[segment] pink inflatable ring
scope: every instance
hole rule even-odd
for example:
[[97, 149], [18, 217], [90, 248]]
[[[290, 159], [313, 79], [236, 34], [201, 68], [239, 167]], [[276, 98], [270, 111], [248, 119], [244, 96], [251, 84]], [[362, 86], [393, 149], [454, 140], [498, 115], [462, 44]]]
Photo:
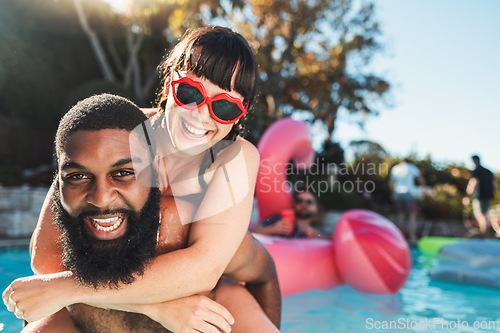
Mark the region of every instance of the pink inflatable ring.
[[[409, 248], [403, 236], [391, 221], [376, 213], [364, 210], [352, 210], [342, 214], [333, 233], [332, 241], [312, 239], [291, 239], [278, 237], [255, 235], [269, 251], [275, 262], [282, 295], [298, 293], [313, 289], [329, 289], [345, 283], [359, 291], [370, 293], [385, 294], [396, 293], [404, 284], [408, 277], [411, 265]], [[264, 134], [258, 146], [261, 157], [261, 164], [257, 181], [256, 192], [260, 220], [293, 206], [289, 187], [276, 185], [286, 185], [285, 167], [290, 159], [306, 167], [310, 165], [314, 158], [309, 131], [305, 123], [286, 118], [275, 122]]]

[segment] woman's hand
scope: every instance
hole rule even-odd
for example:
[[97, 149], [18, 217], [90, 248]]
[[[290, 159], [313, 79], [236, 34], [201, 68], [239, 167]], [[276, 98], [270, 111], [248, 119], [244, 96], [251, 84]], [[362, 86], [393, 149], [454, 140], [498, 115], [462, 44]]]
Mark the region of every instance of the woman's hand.
[[148, 305], [149, 309], [142, 312], [168, 329], [177, 333], [199, 332], [208, 333], [230, 332], [234, 319], [227, 309], [218, 303], [204, 296], [198, 295], [194, 295], [166, 302]]
[[38, 275], [17, 279], [8, 286], [3, 293], [3, 300], [8, 310], [15, 313], [17, 318], [24, 319], [29, 322], [32, 322], [53, 314], [70, 304], [76, 303], [75, 296], [76, 298], [75, 288], [76, 284], [71, 271], [44, 275]]

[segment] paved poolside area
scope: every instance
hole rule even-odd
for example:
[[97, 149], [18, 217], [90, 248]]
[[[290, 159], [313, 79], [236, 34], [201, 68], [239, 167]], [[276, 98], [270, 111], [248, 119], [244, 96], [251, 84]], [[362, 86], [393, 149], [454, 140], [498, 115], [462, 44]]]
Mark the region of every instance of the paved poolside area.
[[29, 246], [30, 239], [28, 238], [19, 238], [15, 239], [0, 239], [0, 249], [17, 248], [24, 248], [22, 247], [28, 248]]

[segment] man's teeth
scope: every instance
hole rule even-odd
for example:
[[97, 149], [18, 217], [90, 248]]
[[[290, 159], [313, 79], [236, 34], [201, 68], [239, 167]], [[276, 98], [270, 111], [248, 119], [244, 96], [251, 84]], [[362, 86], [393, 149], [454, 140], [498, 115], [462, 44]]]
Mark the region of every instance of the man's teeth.
[[[91, 219], [93, 225], [96, 229], [100, 231], [107, 232], [112, 231], [118, 228], [121, 224], [123, 220], [122, 217], [112, 217], [114, 218], [99, 219], [95, 218]], [[106, 224], [111, 223], [114, 222], [114, 224], [106, 227], [105, 227], [100, 224]]]
[[192, 126], [185, 121], [183, 119], [182, 123], [185, 130], [189, 133], [194, 136], [203, 136], [209, 131], [202, 130], [198, 128]]

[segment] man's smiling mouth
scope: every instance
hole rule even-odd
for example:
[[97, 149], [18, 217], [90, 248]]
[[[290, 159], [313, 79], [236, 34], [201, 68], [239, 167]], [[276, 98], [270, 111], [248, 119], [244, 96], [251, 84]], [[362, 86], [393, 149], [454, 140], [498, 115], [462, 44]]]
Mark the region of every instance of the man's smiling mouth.
[[121, 216], [116, 216], [118, 217], [104, 218], [90, 218], [92, 224], [97, 230], [105, 232], [109, 232], [114, 230], [118, 228], [121, 224], [123, 221], [123, 217]]

